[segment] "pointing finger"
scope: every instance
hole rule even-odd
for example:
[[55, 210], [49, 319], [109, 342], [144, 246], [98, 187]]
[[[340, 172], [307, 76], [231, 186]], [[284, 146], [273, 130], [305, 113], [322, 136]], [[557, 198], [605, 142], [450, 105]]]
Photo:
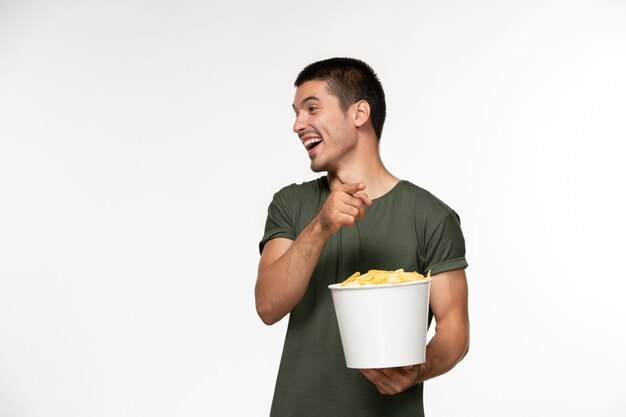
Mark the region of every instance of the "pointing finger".
[[356, 193], [365, 189], [365, 184], [361, 183], [351, 183], [349, 184], [343, 184], [338, 188], [342, 191], [352, 195]]
[[366, 193], [361, 191], [354, 194], [353, 196], [360, 199], [366, 206], [370, 206], [372, 205], [372, 201], [368, 196]]

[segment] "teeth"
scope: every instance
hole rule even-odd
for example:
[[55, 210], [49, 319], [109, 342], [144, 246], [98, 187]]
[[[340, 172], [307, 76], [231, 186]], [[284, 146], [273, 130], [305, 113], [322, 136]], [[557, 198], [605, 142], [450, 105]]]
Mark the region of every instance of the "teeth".
[[303, 141], [304, 146], [308, 149], [313, 145], [322, 141], [320, 138], [311, 138]]

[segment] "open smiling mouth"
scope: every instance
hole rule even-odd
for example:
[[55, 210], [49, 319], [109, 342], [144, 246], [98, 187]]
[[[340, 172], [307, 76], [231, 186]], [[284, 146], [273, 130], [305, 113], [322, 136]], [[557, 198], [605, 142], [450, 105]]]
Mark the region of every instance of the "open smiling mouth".
[[311, 138], [303, 141], [303, 143], [308, 152], [309, 151], [313, 149], [319, 145], [322, 141], [322, 139], [320, 138]]

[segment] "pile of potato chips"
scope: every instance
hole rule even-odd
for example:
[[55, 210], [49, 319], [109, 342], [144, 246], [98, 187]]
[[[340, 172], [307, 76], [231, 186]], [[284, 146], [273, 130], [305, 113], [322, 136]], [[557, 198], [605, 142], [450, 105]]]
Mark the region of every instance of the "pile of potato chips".
[[392, 284], [424, 280], [430, 278], [430, 270], [426, 277], [423, 275], [416, 272], [405, 272], [404, 269], [398, 269], [394, 271], [384, 270], [370, 270], [366, 273], [362, 275], [358, 271], [340, 284], [342, 286], [359, 286], [383, 284]]

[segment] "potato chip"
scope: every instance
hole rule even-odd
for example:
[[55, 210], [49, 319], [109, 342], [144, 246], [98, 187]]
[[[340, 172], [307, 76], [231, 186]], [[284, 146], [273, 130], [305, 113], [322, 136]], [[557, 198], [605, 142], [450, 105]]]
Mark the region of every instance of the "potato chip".
[[355, 273], [341, 283], [340, 286], [357, 286], [387, 284], [393, 284], [423, 280], [430, 278], [430, 269], [428, 272], [426, 277], [416, 272], [405, 272], [402, 268], [394, 271], [388, 270], [377, 270], [373, 269], [362, 275], [358, 272]]

